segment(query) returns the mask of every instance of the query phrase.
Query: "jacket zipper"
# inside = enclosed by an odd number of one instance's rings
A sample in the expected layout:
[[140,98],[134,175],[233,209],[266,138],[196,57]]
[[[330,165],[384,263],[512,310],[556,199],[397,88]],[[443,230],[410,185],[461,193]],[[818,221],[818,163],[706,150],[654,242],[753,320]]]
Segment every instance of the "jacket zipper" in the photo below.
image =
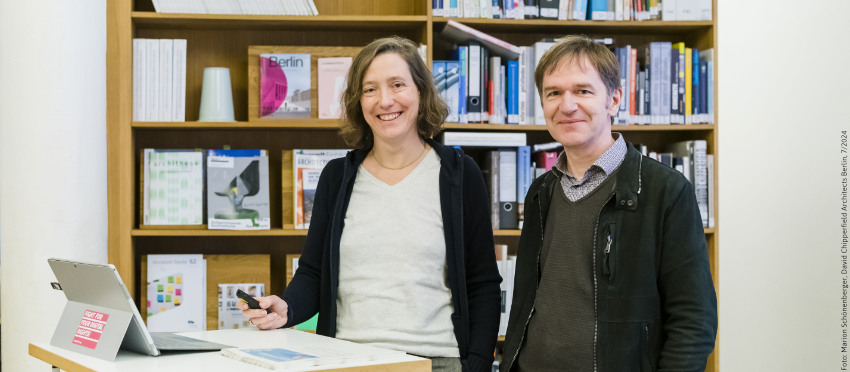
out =
[[610,226],[609,228],[606,247],[604,251],[605,252],[605,256],[603,260],[603,273],[609,276],[609,283],[612,279],[612,271],[610,265],[610,253],[613,241],[611,237]]
[[[515,362],[523,343],[527,328],[534,311],[534,303],[532,303],[532,307],[526,320],[525,324],[523,328],[522,335],[519,344],[515,353],[507,370],[510,371],[512,367]],[[538,196],[538,208],[539,218],[541,230],[541,245],[543,241],[543,233],[544,229],[542,215],[542,206],[540,203],[540,199]],[[539,277],[539,270],[540,256],[543,249],[538,249],[537,264],[535,267],[535,278]],[[545,183],[548,178],[548,172],[545,180],[541,188],[541,189],[545,187]]]
[[[601,208],[598,214],[594,231],[594,239],[592,247],[593,249],[593,273],[594,295],[594,314],[595,318],[594,331],[594,344],[593,348],[594,372],[598,371],[597,353],[598,339],[598,286],[597,281],[596,258],[596,252],[598,229],[602,211],[614,195],[612,188],[612,192]],[[606,258],[608,252],[610,249],[610,231],[609,234],[609,244],[606,248]]]

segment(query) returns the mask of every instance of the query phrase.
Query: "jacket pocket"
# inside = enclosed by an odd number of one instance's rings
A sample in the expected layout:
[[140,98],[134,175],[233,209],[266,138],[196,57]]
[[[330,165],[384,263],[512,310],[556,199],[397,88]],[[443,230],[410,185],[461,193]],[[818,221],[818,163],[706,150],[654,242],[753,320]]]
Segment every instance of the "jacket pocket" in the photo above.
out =
[[603,273],[607,276],[609,284],[613,283],[616,271],[615,258],[618,251],[616,245],[617,241],[616,236],[616,224],[609,224],[608,227],[606,236],[604,237],[605,246],[603,250]]

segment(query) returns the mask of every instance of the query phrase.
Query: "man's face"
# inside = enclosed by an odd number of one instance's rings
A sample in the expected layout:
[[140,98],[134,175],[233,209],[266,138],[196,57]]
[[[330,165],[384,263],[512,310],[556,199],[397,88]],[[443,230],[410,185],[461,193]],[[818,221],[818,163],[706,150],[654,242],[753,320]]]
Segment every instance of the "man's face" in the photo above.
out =
[[592,66],[587,58],[583,56],[572,60],[567,57],[561,59],[551,74],[545,74],[542,83],[542,95],[541,99],[547,128],[554,139],[569,150],[593,149],[606,143],[611,140],[610,128],[611,118],[618,112],[622,89],[618,88],[610,98],[600,75]]

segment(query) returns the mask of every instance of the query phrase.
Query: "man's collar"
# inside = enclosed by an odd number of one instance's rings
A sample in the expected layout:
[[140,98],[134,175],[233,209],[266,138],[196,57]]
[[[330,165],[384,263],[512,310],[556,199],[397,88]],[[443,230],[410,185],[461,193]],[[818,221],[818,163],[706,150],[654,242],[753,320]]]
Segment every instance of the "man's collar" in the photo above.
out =
[[[617,132],[612,132],[612,137],[616,140],[600,157],[596,159],[589,169],[595,167],[599,168],[608,176],[619,167],[623,160],[627,151],[627,146],[621,134]],[[552,169],[559,177],[565,175],[574,178],[576,177],[571,175],[568,170],[568,160],[564,151],[562,151]]]

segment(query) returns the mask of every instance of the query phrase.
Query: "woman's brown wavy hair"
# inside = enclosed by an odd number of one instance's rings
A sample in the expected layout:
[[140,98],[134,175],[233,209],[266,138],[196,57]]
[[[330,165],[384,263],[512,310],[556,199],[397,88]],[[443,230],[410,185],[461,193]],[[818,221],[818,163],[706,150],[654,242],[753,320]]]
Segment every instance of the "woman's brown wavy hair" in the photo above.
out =
[[406,62],[419,94],[419,114],[417,118],[417,132],[421,138],[430,138],[440,132],[443,123],[448,114],[448,105],[439,97],[430,71],[420,56],[417,45],[405,38],[393,36],[375,40],[364,48],[354,59],[348,73],[347,80],[348,84],[341,98],[344,109],[340,133],[348,145],[358,149],[370,150],[374,143],[374,136],[363,114],[360,102],[365,74],[374,59],[381,54],[394,53],[398,55]]

